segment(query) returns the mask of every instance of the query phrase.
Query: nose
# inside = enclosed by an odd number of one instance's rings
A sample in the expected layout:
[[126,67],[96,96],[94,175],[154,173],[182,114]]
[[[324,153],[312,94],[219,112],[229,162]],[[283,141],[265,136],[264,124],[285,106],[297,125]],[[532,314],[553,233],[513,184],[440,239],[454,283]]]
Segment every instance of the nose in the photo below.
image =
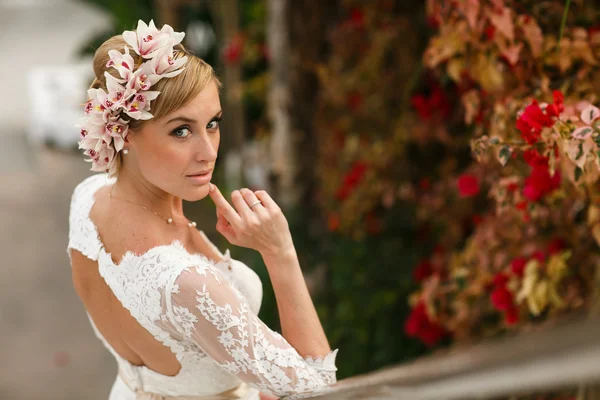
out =
[[211,163],[215,162],[217,158],[218,148],[218,140],[215,141],[210,135],[205,132],[201,135],[201,139],[196,148],[196,160],[199,162],[206,162]]

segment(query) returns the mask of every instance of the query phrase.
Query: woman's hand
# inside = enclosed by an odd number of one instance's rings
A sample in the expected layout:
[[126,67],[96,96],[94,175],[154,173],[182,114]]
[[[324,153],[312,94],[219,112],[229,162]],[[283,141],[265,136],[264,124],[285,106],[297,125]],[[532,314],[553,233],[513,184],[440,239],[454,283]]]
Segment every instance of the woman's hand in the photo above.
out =
[[280,208],[266,192],[261,190],[254,192],[248,189],[237,190],[232,193],[233,208],[213,183],[211,187],[209,194],[216,206],[218,219],[216,229],[232,244],[253,249],[268,257],[281,256],[295,250],[289,229],[288,223]]

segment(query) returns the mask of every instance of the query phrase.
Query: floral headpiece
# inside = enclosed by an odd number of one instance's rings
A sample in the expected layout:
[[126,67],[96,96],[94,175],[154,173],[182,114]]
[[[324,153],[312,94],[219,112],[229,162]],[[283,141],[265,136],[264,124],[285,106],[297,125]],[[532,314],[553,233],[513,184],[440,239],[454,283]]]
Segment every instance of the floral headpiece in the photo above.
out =
[[121,119],[122,114],[137,120],[147,120],[153,117],[150,112],[150,102],[158,97],[160,92],[148,90],[162,78],[171,78],[181,73],[188,57],[173,60],[173,48],[184,39],[185,33],[175,32],[171,26],[165,24],[159,31],[151,20],[148,26],[140,20],[136,31],[126,31],[122,34],[123,38],[144,61],[137,69],[133,70],[135,64],[128,47],[124,45],[124,53],[111,49],[108,54],[110,58],[106,66],[117,70],[121,78],[116,78],[107,72],[104,73],[108,94],[102,89],[88,89],[88,100],[85,105],[85,119],[81,127],[81,138],[78,143],[80,149],[84,149],[84,155],[88,156],[87,162],[92,162],[92,171],[113,173],[116,167],[115,156],[123,147],[128,131],[129,120]]

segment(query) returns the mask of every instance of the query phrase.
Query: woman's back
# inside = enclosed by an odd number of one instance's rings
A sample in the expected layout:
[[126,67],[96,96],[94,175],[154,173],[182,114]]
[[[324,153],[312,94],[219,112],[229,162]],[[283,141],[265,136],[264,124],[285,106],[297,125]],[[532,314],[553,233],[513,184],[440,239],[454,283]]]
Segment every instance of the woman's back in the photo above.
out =
[[[277,333],[270,330],[256,317],[262,296],[262,286],[256,274],[243,264],[219,252],[202,233],[194,230],[178,239],[164,234],[142,215],[128,208],[112,208],[102,199],[114,181],[102,173],[86,179],[75,189],[71,204],[69,249],[77,291],[85,305],[96,333],[119,362],[119,376],[111,398],[128,398],[116,392],[123,389],[131,395],[136,391],[168,396],[203,396],[226,392],[235,398],[257,398],[258,391],[245,385],[244,381],[258,389],[283,395],[310,390],[335,380],[334,351],[324,360],[305,360]],[[220,260],[212,261],[201,253]]]
[[[175,376],[181,367],[173,353],[158,341],[136,321],[115,296],[100,274],[97,261],[92,260],[75,251],[72,257],[72,273],[74,286],[88,313],[98,330],[114,350],[131,364],[140,366],[144,365],[151,369],[164,375]],[[144,211],[126,202],[112,201],[108,195],[112,188],[112,183],[101,187],[95,192],[93,205],[90,211],[90,219],[95,225],[105,250],[110,253],[112,261],[118,264],[129,250],[135,254],[143,254],[155,246],[172,242],[175,238],[168,239],[169,232],[159,227],[154,218],[148,218]]]

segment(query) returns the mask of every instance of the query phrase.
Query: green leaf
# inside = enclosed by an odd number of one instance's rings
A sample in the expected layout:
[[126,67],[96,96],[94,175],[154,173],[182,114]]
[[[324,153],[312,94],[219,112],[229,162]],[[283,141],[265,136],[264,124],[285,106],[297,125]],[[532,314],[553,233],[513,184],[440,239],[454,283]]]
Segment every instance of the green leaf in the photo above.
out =
[[499,154],[498,159],[502,166],[504,166],[507,164],[508,160],[511,156],[512,150],[508,145],[504,145],[500,150]]
[[560,50],[560,42],[563,36],[565,25],[566,25],[567,17],[571,1],[572,0],[566,0],[565,3],[565,8],[563,14],[559,32],[558,42],[557,46],[557,50]]
[[576,183],[580,178],[582,176],[583,170],[579,167],[578,166],[575,168],[575,172],[574,174]]
[[583,155],[584,154],[583,149],[583,142],[580,142],[578,146],[578,152],[575,158],[575,160],[579,160]]

